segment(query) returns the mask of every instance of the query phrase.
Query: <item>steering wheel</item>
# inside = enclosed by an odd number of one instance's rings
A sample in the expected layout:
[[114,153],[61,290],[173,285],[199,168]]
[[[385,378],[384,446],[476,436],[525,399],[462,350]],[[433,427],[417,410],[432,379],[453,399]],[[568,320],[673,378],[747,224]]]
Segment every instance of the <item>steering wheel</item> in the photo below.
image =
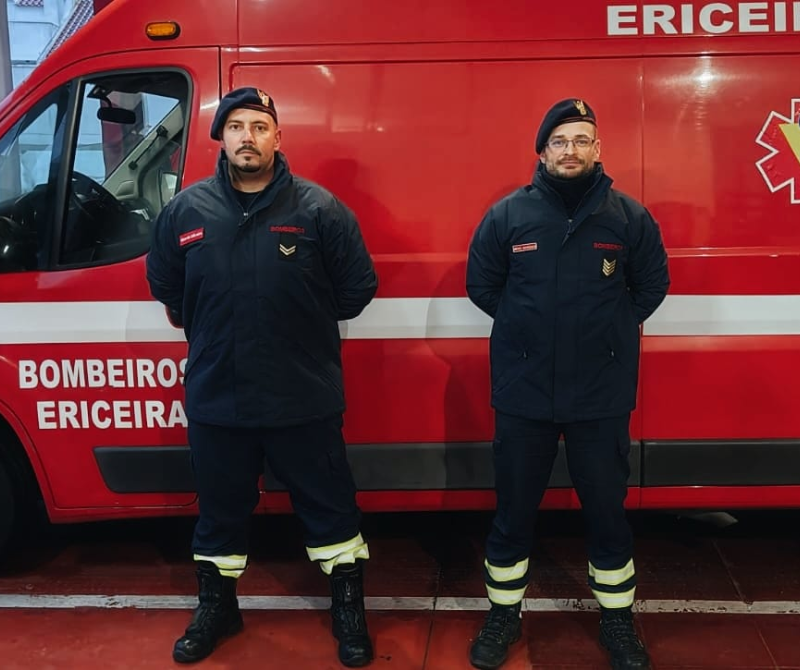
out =
[[36,268],[36,246],[35,231],[32,239],[29,230],[9,216],[0,215],[0,272],[15,272]]
[[87,209],[87,204],[91,202],[112,216],[127,216],[128,211],[115,197],[112,193],[96,181],[82,173],[73,170],[71,175],[72,183],[71,196],[76,205],[90,216],[94,216]]
[[19,223],[9,216],[0,215],[0,240],[9,241],[21,237],[24,233],[24,228]]

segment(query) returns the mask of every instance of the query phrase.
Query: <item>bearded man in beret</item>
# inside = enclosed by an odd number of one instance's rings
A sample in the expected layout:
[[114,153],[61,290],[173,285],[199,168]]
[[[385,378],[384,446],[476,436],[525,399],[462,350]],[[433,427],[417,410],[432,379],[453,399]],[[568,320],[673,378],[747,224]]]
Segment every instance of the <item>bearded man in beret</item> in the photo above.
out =
[[324,188],[293,175],[281,150],[281,132],[274,100],[261,89],[246,87],[231,91],[220,102],[209,134],[221,147],[215,176],[184,189],[158,214],[146,272],[154,298],[165,304],[172,323],[183,327],[190,346],[184,376],[189,441],[200,512],[192,543],[199,589],[199,605],[184,635],[174,644],[173,659],[180,663],[197,662],[211,653],[220,639],[243,629],[235,587],[247,564],[249,519],[260,498],[258,484],[265,458],[274,476],[287,487],[294,509],[304,525],[307,554],[330,577],[332,626],[342,664],[352,667],[367,665],[374,656],[365,621],[362,569],[369,552],[359,530],[360,516],[342,434],[344,401],[338,321],[355,318],[375,295],[378,280],[353,213]]
[[587,101],[572,97],[556,103],[545,115],[535,139],[539,162],[532,183],[495,202],[480,223],[471,242],[467,270],[467,292],[473,303],[494,319],[490,342],[497,510],[487,542],[484,572],[491,608],[469,654],[473,667],[495,669],[506,660],[510,645],[521,638],[521,606],[528,580],[536,511],[548,485],[560,438],[563,434],[571,479],[580,500],[587,529],[588,583],[600,607],[600,644],[608,651],[612,669],[650,668],[648,655],[635,630],[632,612],[636,582],[631,532],[624,509],[629,474],[629,422],[637,394],[640,326],[664,300],[669,286],[667,258],[658,225],[643,205],[613,188],[601,165],[597,118]]

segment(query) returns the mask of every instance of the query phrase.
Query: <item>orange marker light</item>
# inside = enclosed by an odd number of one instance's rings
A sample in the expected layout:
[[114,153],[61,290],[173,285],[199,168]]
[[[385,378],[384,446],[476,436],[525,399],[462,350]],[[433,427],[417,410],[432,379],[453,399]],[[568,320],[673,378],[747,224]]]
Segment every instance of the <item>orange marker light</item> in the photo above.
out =
[[147,24],[146,29],[146,33],[149,38],[155,40],[165,40],[177,38],[180,33],[180,27],[175,21],[167,21],[163,22],[155,22]]

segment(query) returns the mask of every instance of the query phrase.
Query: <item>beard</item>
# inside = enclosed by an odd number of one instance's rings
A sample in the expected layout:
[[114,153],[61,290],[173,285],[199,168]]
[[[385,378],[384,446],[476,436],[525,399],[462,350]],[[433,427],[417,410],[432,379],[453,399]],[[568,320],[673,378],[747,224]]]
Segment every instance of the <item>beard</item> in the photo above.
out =
[[545,166],[548,173],[555,177],[563,179],[573,179],[581,177],[590,172],[592,168],[587,161],[577,159],[578,165],[573,164],[568,168],[556,162],[548,163]]
[[236,164],[232,164],[233,169],[241,173],[249,174],[256,173],[262,170],[264,168],[260,164],[251,162],[247,162],[238,165]]
[[[252,145],[244,145],[237,150],[230,162],[234,169],[241,173],[248,174],[252,174],[261,171],[265,166],[259,162],[263,160],[263,154],[258,148]],[[244,158],[239,158],[240,154],[247,153]]]

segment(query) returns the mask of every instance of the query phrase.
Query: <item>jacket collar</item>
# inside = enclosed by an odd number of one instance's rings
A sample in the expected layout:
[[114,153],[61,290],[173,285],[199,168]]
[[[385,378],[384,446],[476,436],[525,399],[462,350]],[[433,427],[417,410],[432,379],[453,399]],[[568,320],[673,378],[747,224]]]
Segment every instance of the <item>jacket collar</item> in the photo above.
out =
[[[573,218],[578,218],[579,214],[582,218],[594,211],[603,199],[613,183],[613,179],[606,174],[601,163],[597,163],[595,169],[595,177],[594,182],[585,193]],[[539,161],[532,180],[532,187],[541,192],[546,199],[561,209],[565,209],[564,202],[559,194],[543,177],[546,167]]]
[[[269,206],[283,187],[288,184],[292,176],[285,156],[280,152],[276,152],[274,160],[274,172],[272,180],[259,195],[254,202],[253,211]],[[227,194],[232,200],[237,201],[230,179],[228,168],[228,159],[224,152],[220,150],[216,171],[216,177],[223,187]]]

